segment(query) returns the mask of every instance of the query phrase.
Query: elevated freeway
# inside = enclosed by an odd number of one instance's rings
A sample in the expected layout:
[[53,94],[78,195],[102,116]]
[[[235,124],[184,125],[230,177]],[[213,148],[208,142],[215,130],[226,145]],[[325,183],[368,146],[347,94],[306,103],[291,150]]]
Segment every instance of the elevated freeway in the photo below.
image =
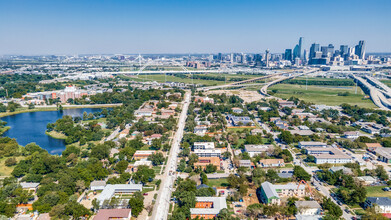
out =
[[266,96],[270,96],[269,95],[267,92],[269,86],[270,88],[270,86],[281,82],[285,80],[292,79],[296,77],[299,77],[308,74],[318,71],[318,69],[313,69],[300,73],[289,76],[281,76],[277,79],[266,84],[260,89],[260,93]]
[[386,97],[391,98],[391,89],[387,86],[381,82],[377,79],[370,76],[366,76],[363,78],[367,79],[368,82],[376,87],[380,89],[380,90]]
[[391,103],[384,95],[379,89],[372,85],[367,81],[361,77],[356,76],[352,74],[350,74],[350,77],[358,81],[358,83],[362,88],[365,91],[369,94],[371,98],[375,105],[379,107],[382,110],[390,110],[391,108]]

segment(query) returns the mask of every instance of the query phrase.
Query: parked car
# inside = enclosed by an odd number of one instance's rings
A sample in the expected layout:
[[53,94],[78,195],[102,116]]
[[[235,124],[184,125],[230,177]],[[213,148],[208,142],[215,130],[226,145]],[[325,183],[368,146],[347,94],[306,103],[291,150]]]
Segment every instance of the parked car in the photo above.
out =
[[145,196],[146,196],[149,194],[147,193],[142,194]]
[[236,207],[242,207],[242,205],[238,204],[236,205],[234,206]]

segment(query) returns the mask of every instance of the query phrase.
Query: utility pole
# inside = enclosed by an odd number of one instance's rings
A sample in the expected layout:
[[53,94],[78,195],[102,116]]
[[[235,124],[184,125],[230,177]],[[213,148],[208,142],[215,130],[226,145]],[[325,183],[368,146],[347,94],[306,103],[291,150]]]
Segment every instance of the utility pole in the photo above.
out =
[[356,78],[356,85],[355,90],[355,94],[357,94],[357,86],[358,82]]
[[308,81],[307,83],[308,79],[308,76],[306,74],[306,89],[307,91],[307,87]]

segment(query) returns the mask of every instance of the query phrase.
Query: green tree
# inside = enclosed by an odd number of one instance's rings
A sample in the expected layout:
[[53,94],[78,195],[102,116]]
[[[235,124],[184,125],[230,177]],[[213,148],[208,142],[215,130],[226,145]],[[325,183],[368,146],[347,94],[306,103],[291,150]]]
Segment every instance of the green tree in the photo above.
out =
[[301,180],[310,181],[311,177],[311,175],[306,172],[301,166],[295,166],[293,171],[293,175],[299,180]]
[[161,165],[164,163],[165,159],[162,153],[160,152],[156,153],[155,153],[149,156],[148,158],[151,162],[152,160],[152,162],[154,166]]
[[144,208],[144,199],[143,195],[139,192],[135,192],[132,198],[131,197],[128,204],[132,210],[132,216],[137,217],[141,213]]
[[116,165],[114,169],[119,173],[121,174],[126,170],[128,166],[128,162],[126,160],[123,160],[119,161]]
[[142,165],[140,167],[139,165],[137,172],[133,174],[133,179],[136,183],[140,182],[144,184],[148,182],[151,182],[155,176],[155,173],[153,169],[148,168],[148,166]]

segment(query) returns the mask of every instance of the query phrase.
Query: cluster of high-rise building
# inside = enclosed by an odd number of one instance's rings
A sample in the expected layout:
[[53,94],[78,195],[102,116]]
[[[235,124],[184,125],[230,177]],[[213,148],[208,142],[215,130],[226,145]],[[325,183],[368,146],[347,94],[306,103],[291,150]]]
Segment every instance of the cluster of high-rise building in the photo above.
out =
[[296,65],[353,65],[362,64],[365,59],[365,41],[361,40],[357,45],[353,47],[349,47],[348,45],[340,45],[339,49],[336,49],[334,45],[330,44],[326,46],[322,46],[317,43],[313,43],[310,48],[309,52],[303,48],[304,38],[300,36],[299,43],[292,49],[286,49],[284,55],[284,59],[292,62]]

